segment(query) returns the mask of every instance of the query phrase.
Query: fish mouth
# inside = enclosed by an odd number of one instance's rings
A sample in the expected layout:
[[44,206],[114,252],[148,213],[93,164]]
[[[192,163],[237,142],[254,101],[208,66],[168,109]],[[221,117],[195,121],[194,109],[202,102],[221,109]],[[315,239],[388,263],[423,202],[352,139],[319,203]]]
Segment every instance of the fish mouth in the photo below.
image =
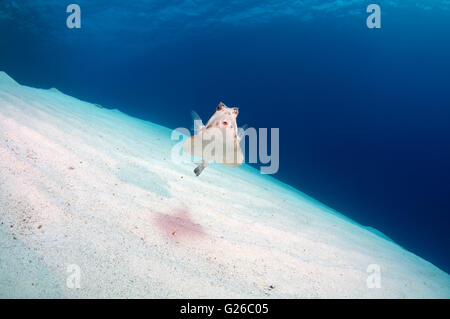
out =
[[222,125],[226,127],[227,125],[228,127],[228,122],[227,121],[223,121],[222,124]]

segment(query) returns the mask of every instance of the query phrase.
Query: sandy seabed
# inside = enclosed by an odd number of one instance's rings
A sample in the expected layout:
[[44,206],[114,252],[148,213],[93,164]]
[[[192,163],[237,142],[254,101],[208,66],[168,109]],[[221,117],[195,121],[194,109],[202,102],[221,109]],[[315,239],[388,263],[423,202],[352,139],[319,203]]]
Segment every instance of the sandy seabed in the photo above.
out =
[[[187,161],[175,162],[171,160],[171,149],[177,142],[170,139],[171,129],[128,116],[116,110],[105,109],[64,94],[55,89],[45,90],[21,86],[5,73],[0,73],[0,297],[23,298],[142,298],[436,298],[450,298],[450,276],[432,264],[409,252],[375,231],[357,224],[296,190],[246,165],[236,168],[212,165],[198,178],[192,172],[195,165]],[[369,265],[379,265],[380,288],[368,288]]]

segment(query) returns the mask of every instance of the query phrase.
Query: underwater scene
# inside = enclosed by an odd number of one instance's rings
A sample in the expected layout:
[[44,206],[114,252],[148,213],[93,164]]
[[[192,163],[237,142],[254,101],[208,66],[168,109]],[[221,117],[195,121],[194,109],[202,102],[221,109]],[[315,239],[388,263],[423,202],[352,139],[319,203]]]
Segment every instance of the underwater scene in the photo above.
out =
[[0,298],[120,298],[195,299],[402,298],[450,299],[450,0],[310,0],[180,1],[134,0],[0,0]]

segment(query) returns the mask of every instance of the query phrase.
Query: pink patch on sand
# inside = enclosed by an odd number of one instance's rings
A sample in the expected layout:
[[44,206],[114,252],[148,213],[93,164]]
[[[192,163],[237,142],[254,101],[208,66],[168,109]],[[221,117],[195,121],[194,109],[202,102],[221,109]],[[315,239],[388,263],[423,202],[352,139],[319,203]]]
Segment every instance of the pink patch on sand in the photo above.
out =
[[190,216],[188,212],[184,210],[177,210],[172,212],[169,214],[163,214],[159,215],[156,219],[156,223],[163,233],[171,239],[175,241],[179,241],[192,239],[200,237],[204,235],[203,228],[198,224],[194,223]]

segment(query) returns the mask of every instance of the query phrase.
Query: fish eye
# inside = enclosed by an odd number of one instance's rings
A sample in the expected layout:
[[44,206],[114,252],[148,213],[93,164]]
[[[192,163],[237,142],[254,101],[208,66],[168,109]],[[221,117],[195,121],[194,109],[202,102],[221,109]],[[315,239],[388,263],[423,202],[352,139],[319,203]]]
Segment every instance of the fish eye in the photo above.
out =
[[217,111],[221,110],[226,106],[221,102],[220,102],[217,107],[216,109]]

